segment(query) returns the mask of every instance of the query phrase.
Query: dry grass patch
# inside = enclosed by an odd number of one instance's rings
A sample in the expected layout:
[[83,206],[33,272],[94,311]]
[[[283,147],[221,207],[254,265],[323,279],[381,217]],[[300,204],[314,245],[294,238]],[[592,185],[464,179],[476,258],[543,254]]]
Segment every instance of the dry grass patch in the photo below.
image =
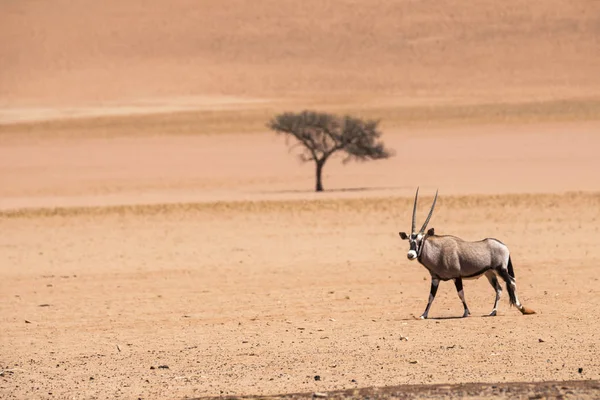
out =
[[363,118],[381,120],[384,129],[396,128],[443,127],[464,125],[498,123],[511,124],[600,120],[600,99],[572,99],[518,103],[442,104],[417,105],[395,104],[393,99],[366,99],[361,103],[338,100],[309,100],[295,99],[245,108],[204,110],[118,116],[86,117],[0,125],[0,138],[14,135],[40,137],[102,137],[188,135],[267,132],[266,123],[276,114],[285,111],[296,111],[304,109],[312,109],[340,114],[349,114]]
[[[301,200],[228,201],[189,203],[174,203],[86,207],[27,208],[0,212],[0,218],[26,218],[118,215],[135,215],[140,216],[197,213],[205,213],[214,215],[268,213],[285,213],[292,214],[337,212],[335,213],[360,212],[366,214],[383,213],[392,216],[411,212],[414,199],[410,197],[375,197],[373,198],[360,198]],[[600,213],[600,193],[588,192],[568,192],[563,194],[515,194],[493,195],[442,196],[438,200],[437,209],[445,208],[451,211],[469,210],[504,209],[507,213],[512,209],[536,209],[551,213],[557,209],[567,206],[572,212],[581,212],[585,209],[589,212]],[[433,196],[419,196],[419,207],[427,210],[433,199]],[[497,218],[502,218],[503,214],[498,214]]]

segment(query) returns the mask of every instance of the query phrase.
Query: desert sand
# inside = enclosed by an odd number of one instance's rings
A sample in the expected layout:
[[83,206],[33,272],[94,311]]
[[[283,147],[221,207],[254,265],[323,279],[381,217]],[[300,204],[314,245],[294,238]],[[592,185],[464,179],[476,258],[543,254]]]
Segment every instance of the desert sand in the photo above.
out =
[[[533,396],[592,399],[599,397],[600,355],[598,332],[600,237],[600,6],[594,1],[479,2],[475,5],[456,1],[159,1],[53,2],[1,2],[0,85],[0,380],[0,397],[8,399],[140,399],[259,396],[308,397],[317,392],[333,397],[526,398]],[[415,187],[422,191],[417,220],[423,222],[436,189],[441,193],[429,227],[469,240],[496,237],[511,248],[519,296],[537,314],[525,316],[509,305],[505,291],[497,317],[482,317],[492,309],[495,293],[485,279],[464,281],[465,295],[473,316],[461,319],[462,306],[452,283],[442,283],[428,320],[418,320],[430,292],[428,271],[406,257],[407,245],[397,234],[409,229]],[[282,138],[264,127],[276,113],[308,108],[380,120],[384,143],[396,151],[390,160],[344,165],[338,157],[324,167],[324,193],[314,193],[314,165],[301,163]]]

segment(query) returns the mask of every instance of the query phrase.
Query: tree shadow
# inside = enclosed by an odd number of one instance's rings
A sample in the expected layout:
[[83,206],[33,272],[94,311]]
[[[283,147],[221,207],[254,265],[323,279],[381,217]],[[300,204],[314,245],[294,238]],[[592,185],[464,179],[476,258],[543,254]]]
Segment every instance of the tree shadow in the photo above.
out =
[[401,186],[380,186],[376,187],[353,187],[347,188],[327,189],[321,192],[317,192],[313,189],[292,189],[272,191],[261,191],[260,193],[280,194],[289,193],[301,194],[308,193],[320,193],[324,194],[329,193],[343,193],[360,192],[379,191],[377,190],[385,191],[389,191],[401,189],[410,189],[409,187]]

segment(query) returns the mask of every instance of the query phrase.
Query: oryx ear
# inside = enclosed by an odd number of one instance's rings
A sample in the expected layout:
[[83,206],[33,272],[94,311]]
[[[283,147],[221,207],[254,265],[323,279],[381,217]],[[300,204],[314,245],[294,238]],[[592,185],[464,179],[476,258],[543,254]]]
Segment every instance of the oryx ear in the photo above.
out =
[[435,235],[434,228],[430,228],[427,232],[427,235],[431,236]]
[[399,232],[399,236],[400,236],[402,240],[404,240],[408,239],[408,237],[406,233],[404,232]]

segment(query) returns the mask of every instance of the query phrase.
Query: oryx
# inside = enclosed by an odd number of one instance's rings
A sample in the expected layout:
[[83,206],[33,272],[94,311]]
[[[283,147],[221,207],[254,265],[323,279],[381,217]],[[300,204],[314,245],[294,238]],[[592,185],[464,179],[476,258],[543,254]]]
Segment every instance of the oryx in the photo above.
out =
[[470,313],[465,300],[462,284],[462,279],[477,278],[484,274],[496,292],[496,296],[493,309],[489,316],[495,316],[502,289],[498,280],[498,276],[505,281],[511,304],[516,306],[523,314],[534,314],[534,311],[522,305],[517,297],[515,277],[509,251],[506,245],[496,239],[488,238],[475,242],[469,242],[454,236],[446,235],[441,236],[435,235],[433,228],[425,231],[432,215],[438,195],[437,191],[427,218],[420,230],[416,231],[415,221],[419,188],[417,188],[412,215],[412,229],[409,236],[404,232],[399,232],[401,239],[409,241],[410,249],[407,255],[409,260],[418,260],[429,272],[431,276],[431,285],[428,303],[420,319],[426,319],[430,308],[436,294],[440,281],[454,280],[456,289],[464,307],[463,317],[468,317]]

